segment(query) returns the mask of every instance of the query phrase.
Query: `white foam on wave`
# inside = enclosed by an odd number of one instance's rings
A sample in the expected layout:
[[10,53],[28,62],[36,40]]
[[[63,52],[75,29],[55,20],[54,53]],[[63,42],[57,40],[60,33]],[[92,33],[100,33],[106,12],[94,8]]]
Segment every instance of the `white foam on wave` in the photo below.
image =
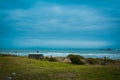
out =
[[[42,52],[39,54],[43,54],[45,56],[51,56],[51,55],[55,57],[65,57],[69,55],[69,54],[73,54],[80,55],[87,58],[104,58],[106,56],[112,59],[120,59],[120,54],[118,53],[106,53],[108,52],[104,53],[106,52],[102,53],[91,53],[93,52],[87,53],[78,53],[80,52],[76,53],[64,52],[51,52],[47,51],[49,52]],[[35,52],[1,52],[5,54],[10,54],[22,56],[28,56],[28,54],[38,54]]]

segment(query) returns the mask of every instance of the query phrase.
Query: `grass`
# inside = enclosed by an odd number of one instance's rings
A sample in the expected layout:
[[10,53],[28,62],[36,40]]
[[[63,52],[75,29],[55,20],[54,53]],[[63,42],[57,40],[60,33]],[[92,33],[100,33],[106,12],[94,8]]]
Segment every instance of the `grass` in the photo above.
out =
[[120,66],[109,66],[93,65],[75,65],[66,63],[58,62],[53,62],[43,61],[32,59],[30,59],[26,57],[7,56],[0,56],[0,80],[4,80],[10,76],[11,76],[13,72],[17,72],[16,73],[15,77],[13,77],[13,80],[120,80]]

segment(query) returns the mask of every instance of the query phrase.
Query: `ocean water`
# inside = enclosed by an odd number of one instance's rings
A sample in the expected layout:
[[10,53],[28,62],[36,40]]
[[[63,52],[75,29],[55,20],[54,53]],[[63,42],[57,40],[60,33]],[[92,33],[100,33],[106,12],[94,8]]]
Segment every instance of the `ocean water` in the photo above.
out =
[[[108,58],[115,59],[120,59],[120,50],[71,50],[73,49],[65,50],[55,50],[51,49],[47,50],[43,49],[38,50],[39,52],[39,53],[44,55],[45,56],[52,56],[50,55],[57,57],[65,57],[69,55],[70,54],[75,54],[80,55],[87,58],[104,58],[106,55]],[[12,54],[22,56],[28,56],[28,54],[36,54],[36,52],[37,50],[0,50],[0,54],[4,54],[2,53],[7,54]]]

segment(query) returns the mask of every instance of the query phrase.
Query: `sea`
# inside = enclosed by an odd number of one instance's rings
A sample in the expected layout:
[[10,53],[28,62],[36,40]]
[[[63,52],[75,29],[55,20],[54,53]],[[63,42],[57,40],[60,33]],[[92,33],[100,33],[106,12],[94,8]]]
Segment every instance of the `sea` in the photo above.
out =
[[[47,56],[62,57],[66,57],[70,54],[80,55],[86,58],[104,58],[105,56],[111,59],[118,60],[120,60],[120,49],[108,50],[88,50],[82,49],[84,50],[80,49],[0,49],[0,54],[9,54],[21,56],[28,56],[29,54],[44,54],[42,55]],[[37,52],[38,50],[38,53]]]

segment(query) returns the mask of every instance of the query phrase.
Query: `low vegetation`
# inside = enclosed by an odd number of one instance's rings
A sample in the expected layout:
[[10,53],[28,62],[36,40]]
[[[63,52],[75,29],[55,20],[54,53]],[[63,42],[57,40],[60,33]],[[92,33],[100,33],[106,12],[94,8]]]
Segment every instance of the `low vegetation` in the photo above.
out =
[[79,55],[75,55],[71,54],[67,56],[69,57],[67,58],[70,58],[72,64],[77,64],[81,65],[85,64],[85,60],[84,57],[83,57]]
[[[58,62],[52,62],[45,60],[40,61],[42,60],[31,59],[26,57],[8,56],[0,56],[0,80],[5,80],[9,77],[10,78],[11,76],[12,80],[119,80],[120,78],[120,66],[114,65],[105,65],[107,66],[101,65],[76,65],[68,63]],[[13,73],[17,73],[14,75],[13,77]]]

